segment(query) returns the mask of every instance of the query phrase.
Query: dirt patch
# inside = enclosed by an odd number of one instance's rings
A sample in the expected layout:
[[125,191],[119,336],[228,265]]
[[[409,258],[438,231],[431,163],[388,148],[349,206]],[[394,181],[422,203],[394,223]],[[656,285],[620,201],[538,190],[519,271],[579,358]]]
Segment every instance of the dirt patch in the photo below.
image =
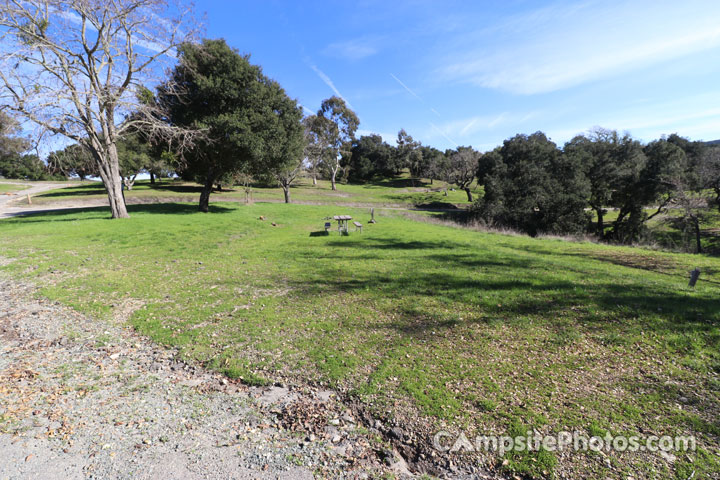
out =
[[[316,475],[328,478],[368,478],[381,476],[392,470],[377,457],[367,438],[350,429],[343,433],[311,437],[284,427],[280,416],[285,403],[315,401],[318,397],[310,388],[278,390],[249,387],[178,359],[175,351],[158,347],[115,322],[106,323],[84,316],[48,300],[33,298],[36,288],[0,276],[0,400],[0,478],[238,478],[309,479]],[[130,300],[119,309],[122,319],[140,305]]]

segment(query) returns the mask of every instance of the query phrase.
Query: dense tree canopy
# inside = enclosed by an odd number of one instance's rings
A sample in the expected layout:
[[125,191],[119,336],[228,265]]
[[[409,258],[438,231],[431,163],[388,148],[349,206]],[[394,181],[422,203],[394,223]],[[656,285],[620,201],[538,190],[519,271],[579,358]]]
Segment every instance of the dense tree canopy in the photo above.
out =
[[504,142],[503,146],[486,155],[487,159],[482,162],[480,171],[485,187],[484,197],[478,201],[475,207],[478,212],[487,222],[517,229],[534,236],[540,233],[579,233],[585,229],[589,220],[584,212],[589,191],[579,163],[575,157],[564,155],[542,132],[531,135],[518,135]]
[[198,207],[207,213],[213,185],[225,175],[236,173],[267,172],[280,166],[285,166],[301,157],[303,149],[303,128],[300,122],[302,114],[297,102],[289,98],[278,84],[264,75],[260,67],[249,63],[249,56],[242,56],[226,44],[224,40],[205,40],[200,44],[184,44],[179,49],[179,63],[172,73],[171,84],[183,85],[184,93],[182,100],[162,87],[158,91],[159,102],[167,106],[172,124],[200,129],[206,132],[207,139],[200,141],[185,157],[185,162],[179,170],[184,178],[196,180],[204,185]]
[[392,169],[390,165],[393,157],[393,148],[384,141],[381,136],[372,134],[361,137],[353,143],[349,169],[349,179],[356,182],[366,181],[376,177],[388,177],[393,175]]

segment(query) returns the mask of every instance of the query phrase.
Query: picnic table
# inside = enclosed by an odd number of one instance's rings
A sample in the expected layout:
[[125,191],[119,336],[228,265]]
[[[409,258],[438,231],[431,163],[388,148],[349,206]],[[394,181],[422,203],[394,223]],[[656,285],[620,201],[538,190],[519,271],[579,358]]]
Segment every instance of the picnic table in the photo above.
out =
[[334,220],[338,222],[338,231],[343,231],[347,233],[348,231],[348,222],[353,219],[352,218],[351,216],[347,215],[338,215],[333,217]]

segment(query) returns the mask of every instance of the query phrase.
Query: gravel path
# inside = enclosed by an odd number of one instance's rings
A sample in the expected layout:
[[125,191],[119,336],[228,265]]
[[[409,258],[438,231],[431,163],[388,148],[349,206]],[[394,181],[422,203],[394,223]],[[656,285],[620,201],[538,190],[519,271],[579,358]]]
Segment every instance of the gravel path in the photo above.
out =
[[330,392],[307,388],[295,392],[281,387],[251,388],[176,360],[175,352],[158,347],[127,328],[124,317],[108,323],[90,319],[60,305],[37,297],[34,287],[0,275],[0,461],[0,479],[99,479],[114,478],[151,479],[237,479],[374,478],[390,471],[402,474],[405,465],[389,454],[382,463],[363,429],[358,429],[351,414]]

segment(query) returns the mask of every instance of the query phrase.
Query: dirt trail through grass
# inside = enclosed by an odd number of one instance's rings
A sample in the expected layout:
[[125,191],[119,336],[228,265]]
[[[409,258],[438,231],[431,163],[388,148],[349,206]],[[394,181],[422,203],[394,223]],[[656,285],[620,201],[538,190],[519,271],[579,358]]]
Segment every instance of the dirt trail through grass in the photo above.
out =
[[340,427],[333,427],[331,440],[321,434],[312,439],[281,427],[277,413],[287,406],[310,405],[329,413],[342,409],[331,392],[293,391],[282,388],[250,388],[176,360],[173,351],[162,349],[133,333],[119,317],[117,325],[93,320],[48,300],[33,299],[35,288],[0,276],[0,458],[0,478],[134,478],[309,479],[318,474],[333,479],[347,475],[380,475],[391,468],[380,464],[365,438]]

